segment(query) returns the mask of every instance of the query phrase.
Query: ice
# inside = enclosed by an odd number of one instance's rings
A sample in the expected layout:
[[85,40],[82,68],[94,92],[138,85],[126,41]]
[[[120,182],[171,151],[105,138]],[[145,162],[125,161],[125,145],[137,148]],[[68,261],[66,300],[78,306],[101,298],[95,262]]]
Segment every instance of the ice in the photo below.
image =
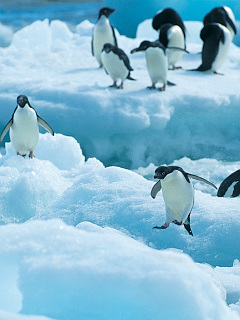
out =
[[136,37],[129,38],[119,30],[117,34],[120,46],[128,55],[134,70],[132,75],[137,81],[126,81],[122,91],[108,88],[111,81],[91,55],[91,39],[93,24],[86,19],[71,30],[65,22],[51,19],[37,20],[12,34],[10,30],[0,26],[0,31],[7,44],[0,49],[1,83],[0,101],[1,109],[0,130],[10,120],[19,94],[27,95],[31,104],[42,118],[49,123],[55,132],[53,137],[42,128],[34,159],[24,158],[16,155],[7,135],[1,147],[0,166],[0,319],[9,320],[150,319],[177,320],[186,319],[213,320],[240,319],[240,255],[238,243],[240,235],[239,198],[217,198],[215,189],[194,180],[195,202],[191,216],[191,225],[194,236],[190,237],[183,226],[170,225],[167,230],[154,230],[154,226],[165,222],[165,208],[161,191],[154,201],[149,194],[155,182],[153,177],[156,167],[162,165],[179,165],[186,171],[209,180],[218,186],[230,174],[239,169],[239,148],[240,138],[239,105],[240,101],[239,84],[240,50],[235,41],[221,70],[224,76],[186,71],[199,66],[201,58],[200,20],[187,21],[187,49],[191,52],[180,61],[183,69],[169,73],[169,80],[178,84],[162,93],[145,89],[150,83],[146,68],[144,54],[130,55],[130,51],[146,38],[154,40],[158,35],[151,28],[151,15],[145,17],[136,28]]

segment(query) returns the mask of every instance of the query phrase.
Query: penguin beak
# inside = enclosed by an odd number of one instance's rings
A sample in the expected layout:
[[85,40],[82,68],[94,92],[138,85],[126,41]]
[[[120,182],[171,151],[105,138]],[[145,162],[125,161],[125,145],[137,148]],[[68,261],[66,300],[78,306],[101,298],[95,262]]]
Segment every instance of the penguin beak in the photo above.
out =
[[130,53],[132,54],[137,52],[140,51],[142,51],[138,48],[140,47],[136,48],[132,50],[131,51]]

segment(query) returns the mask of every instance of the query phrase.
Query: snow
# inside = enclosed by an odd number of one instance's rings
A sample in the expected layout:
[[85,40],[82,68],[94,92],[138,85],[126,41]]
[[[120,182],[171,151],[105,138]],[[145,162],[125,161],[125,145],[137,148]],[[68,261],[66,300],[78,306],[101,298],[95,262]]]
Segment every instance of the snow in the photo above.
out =
[[180,165],[185,171],[204,177],[218,186],[229,174],[239,169],[239,128],[239,84],[240,48],[232,44],[226,61],[220,70],[225,76],[185,71],[200,65],[201,41],[198,36],[202,25],[200,21],[187,21],[187,49],[192,53],[184,55],[181,63],[183,70],[169,71],[169,80],[178,84],[162,92],[146,90],[150,82],[146,69],[144,54],[130,55],[130,51],[147,38],[153,41],[158,36],[151,28],[151,20],[146,19],[138,26],[136,36],[132,39],[117,33],[120,47],[127,53],[134,69],[132,75],[138,81],[125,81],[123,90],[108,88],[112,81],[99,66],[91,55],[91,37],[93,24],[86,20],[77,25],[75,31],[70,30],[64,21],[44,19],[36,21],[14,32],[10,46],[0,48],[1,84],[0,100],[1,110],[0,130],[8,122],[16,105],[16,96],[25,94],[40,116],[49,123],[56,133],[53,137],[42,129],[34,160],[17,156],[7,134],[0,158],[0,319],[22,320],[137,319],[188,319],[211,320],[240,319],[240,256],[238,243],[240,234],[239,198],[217,198],[215,189],[194,180],[195,202],[191,217],[191,225],[194,236],[190,238],[183,226],[170,225],[167,230],[156,230],[152,227],[165,222],[165,208],[161,191],[154,201],[150,196],[156,166],[167,164]]

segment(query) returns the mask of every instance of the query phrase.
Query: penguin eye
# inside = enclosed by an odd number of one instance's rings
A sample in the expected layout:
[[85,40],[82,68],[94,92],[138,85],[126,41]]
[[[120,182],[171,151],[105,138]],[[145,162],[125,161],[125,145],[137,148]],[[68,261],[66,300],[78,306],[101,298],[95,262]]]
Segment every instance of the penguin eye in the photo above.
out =
[[164,171],[160,174],[163,176],[165,176],[165,171]]

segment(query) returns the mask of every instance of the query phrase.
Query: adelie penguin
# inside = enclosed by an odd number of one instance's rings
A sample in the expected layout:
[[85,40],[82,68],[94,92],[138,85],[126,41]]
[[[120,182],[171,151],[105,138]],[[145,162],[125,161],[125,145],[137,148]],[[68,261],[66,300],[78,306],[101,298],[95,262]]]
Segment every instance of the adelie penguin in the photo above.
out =
[[161,226],[153,227],[159,229],[165,229],[169,227],[170,223],[174,223],[178,225],[183,225],[190,235],[193,235],[190,225],[190,216],[194,202],[194,189],[192,184],[191,179],[195,179],[205,183],[217,189],[216,186],[207,180],[198,176],[185,172],[181,167],[175,166],[159,166],[155,171],[154,178],[160,180],[152,187],[151,194],[152,198],[155,198],[158,192],[162,189],[162,192],[165,204],[166,210],[166,222]]
[[179,66],[176,66],[177,62],[181,59],[184,52],[187,52],[186,47],[186,29],[184,24],[179,14],[173,9],[168,8],[158,12],[153,18],[152,25],[155,30],[159,32],[159,41],[164,45],[167,50],[167,53],[169,68],[174,70],[180,68]]
[[203,20],[203,22],[204,26],[205,26],[210,23],[218,23],[224,26],[230,31],[231,35],[231,40],[237,33],[237,29],[235,23],[235,17],[231,9],[232,8],[230,8],[226,6],[222,6],[224,7],[218,7],[214,8],[207,14],[205,16]]
[[146,62],[147,64],[147,69],[152,82],[152,86],[146,87],[149,89],[156,89],[156,85],[157,83],[161,83],[164,85],[158,89],[163,92],[166,88],[166,85],[175,85],[175,84],[167,80],[168,70],[168,62],[165,48],[158,40],[154,42],[151,42],[146,40],[142,42],[141,41],[140,47],[136,48],[131,51],[132,54],[138,52],[145,51]]
[[236,197],[240,195],[240,170],[237,170],[231,174],[226,178],[223,180],[218,189],[217,196],[220,197],[232,197],[230,198]]
[[200,33],[200,36],[203,42],[202,53],[202,62],[200,66],[196,69],[190,71],[205,71],[212,72],[218,75],[218,71],[221,67],[226,59],[231,41],[231,34],[229,30],[224,26],[218,23],[209,23],[204,26]]
[[[103,66],[107,74],[111,77],[114,82],[113,83],[110,87],[123,88],[123,82],[127,79],[131,80],[135,80],[130,76],[130,72],[133,71],[128,57],[123,50],[109,43],[105,43],[101,55]],[[120,85],[117,85],[117,81],[121,80],[119,81],[121,81]]]
[[18,155],[25,156],[29,153],[29,157],[32,158],[34,157],[34,149],[36,148],[39,138],[39,129],[38,125],[41,125],[43,127],[53,135],[54,135],[53,129],[48,125],[46,121],[41,118],[36,112],[34,108],[30,104],[28,99],[25,95],[21,95],[17,97],[17,105],[10,120],[5,127],[2,132],[0,136],[0,143],[8,131],[10,129],[10,139],[14,149]]
[[110,43],[116,46],[117,46],[117,41],[114,29],[109,20],[109,16],[116,10],[107,7],[103,7],[105,8],[100,9],[97,23],[95,25],[93,30],[92,43],[91,41],[92,47],[92,54],[96,59],[98,62],[100,67],[104,66],[103,65],[101,57],[102,50],[105,43]]

